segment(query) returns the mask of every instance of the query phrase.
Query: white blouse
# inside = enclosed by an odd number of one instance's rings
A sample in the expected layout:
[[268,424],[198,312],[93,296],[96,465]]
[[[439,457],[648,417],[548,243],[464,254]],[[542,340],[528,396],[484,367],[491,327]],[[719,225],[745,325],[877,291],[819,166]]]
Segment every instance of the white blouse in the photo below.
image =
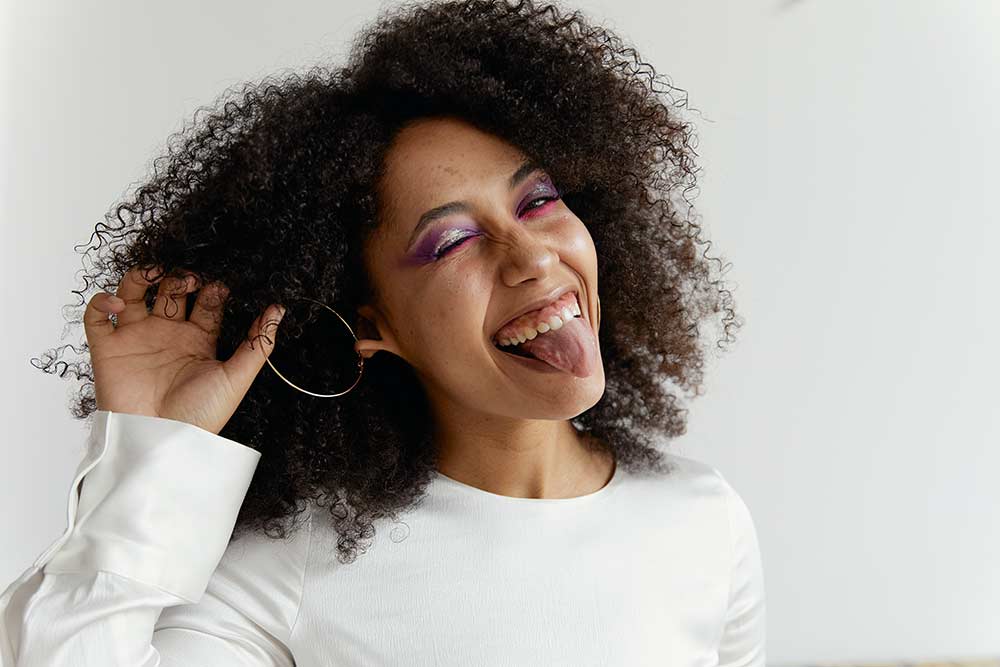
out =
[[336,538],[327,510],[312,505],[300,529],[283,542],[252,533],[230,541],[237,516],[261,453],[196,426],[171,419],[97,411],[69,496],[66,531],[0,596],[0,667],[203,667],[512,666],[712,667],[765,665],[765,590],[757,536],[748,507],[714,467],[668,452],[677,469],[667,475],[628,473],[620,467],[606,487],[584,496],[560,499],[515,498],[491,493],[436,473],[419,504],[394,520],[376,520],[372,545],[348,565],[336,560]]

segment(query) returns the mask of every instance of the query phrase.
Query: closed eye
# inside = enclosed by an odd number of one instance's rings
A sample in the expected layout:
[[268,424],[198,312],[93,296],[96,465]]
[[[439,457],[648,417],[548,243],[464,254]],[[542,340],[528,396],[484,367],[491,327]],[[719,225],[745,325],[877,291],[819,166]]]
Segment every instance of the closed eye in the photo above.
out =
[[[561,198],[558,196],[547,196],[533,199],[528,204],[522,211],[522,213],[529,211],[537,210],[543,207],[546,203],[555,201]],[[537,206],[531,206],[536,202],[544,202]]]
[[465,241],[472,237],[472,235],[468,235],[446,245],[436,252],[434,256],[437,259],[448,253],[451,249],[456,247]]
[[[543,208],[549,203],[561,199],[560,195],[539,197],[529,201],[527,206],[522,209],[521,213],[536,211]],[[467,240],[476,235],[470,234],[449,243],[439,249],[434,255],[435,260],[439,259],[450,252],[453,249],[459,246]]]

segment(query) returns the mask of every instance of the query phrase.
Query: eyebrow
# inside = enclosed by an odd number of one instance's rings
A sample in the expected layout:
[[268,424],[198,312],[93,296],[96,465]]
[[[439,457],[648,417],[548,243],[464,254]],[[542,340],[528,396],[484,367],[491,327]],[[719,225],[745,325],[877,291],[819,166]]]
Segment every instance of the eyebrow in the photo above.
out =
[[[422,230],[433,221],[454,213],[468,212],[471,208],[467,201],[452,201],[430,209],[421,215],[409,238],[406,248],[409,249]],[[532,174],[542,168],[532,158],[526,158],[508,180],[508,189],[512,190],[525,180]]]

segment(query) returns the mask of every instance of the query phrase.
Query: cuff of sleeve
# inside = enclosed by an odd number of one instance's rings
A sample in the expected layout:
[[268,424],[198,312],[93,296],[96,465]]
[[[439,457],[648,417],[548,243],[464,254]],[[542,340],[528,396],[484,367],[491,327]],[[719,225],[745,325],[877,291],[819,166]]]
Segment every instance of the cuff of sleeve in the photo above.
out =
[[193,603],[199,602],[228,545],[238,514],[261,455],[254,449],[191,424],[164,418],[97,410],[88,442],[88,453],[70,496],[69,523],[65,536],[45,556],[44,572],[60,573],[108,571],[163,589]]

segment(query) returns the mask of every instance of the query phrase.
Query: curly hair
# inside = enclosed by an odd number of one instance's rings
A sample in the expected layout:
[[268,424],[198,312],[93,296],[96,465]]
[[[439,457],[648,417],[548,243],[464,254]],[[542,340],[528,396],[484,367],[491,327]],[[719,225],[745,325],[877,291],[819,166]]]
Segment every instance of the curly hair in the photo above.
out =
[[[721,277],[728,267],[711,257],[688,196],[696,187],[694,130],[679,114],[688,102],[623,40],[577,12],[525,0],[463,0],[398,6],[385,10],[355,38],[345,67],[316,66],[228,89],[166,142],[166,154],[153,161],[152,174],[98,223],[84,251],[84,288],[72,291],[81,301],[63,308],[70,325],[78,325],[92,290],[114,291],[127,270],[136,265],[168,275],[194,274],[203,284],[219,280],[229,288],[216,352],[225,359],[247,338],[248,324],[269,305],[304,295],[352,315],[375,295],[361,252],[386,206],[378,194],[385,153],[398,130],[420,117],[456,116],[515,145],[544,167],[560,187],[565,204],[586,224],[598,253],[606,390],[599,402],[570,421],[579,432],[594,437],[626,470],[665,469],[656,440],[674,438],[686,432],[684,400],[703,393],[704,362],[711,343],[699,336],[703,322],[721,312],[719,348],[724,348],[741,324]],[[338,536],[337,558],[349,564],[371,544],[375,522],[417,504],[431,478],[436,459],[426,395],[411,367],[396,355],[378,354],[367,360],[361,384],[340,399],[316,399],[297,392],[264,367],[221,434],[263,454],[238,516],[233,538],[249,530],[284,539],[310,500],[327,508]],[[86,339],[78,349],[69,345],[50,349],[32,363],[46,372],[83,380],[70,405],[75,418],[86,419],[96,408]],[[292,351],[276,367],[293,375],[311,372],[309,359]],[[285,317],[279,335],[287,341],[302,336],[308,322]],[[355,375],[330,374],[324,386],[347,387]],[[60,359],[68,347],[81,357],[77,362]],[[156,285],[146,293],[151,308]]]

